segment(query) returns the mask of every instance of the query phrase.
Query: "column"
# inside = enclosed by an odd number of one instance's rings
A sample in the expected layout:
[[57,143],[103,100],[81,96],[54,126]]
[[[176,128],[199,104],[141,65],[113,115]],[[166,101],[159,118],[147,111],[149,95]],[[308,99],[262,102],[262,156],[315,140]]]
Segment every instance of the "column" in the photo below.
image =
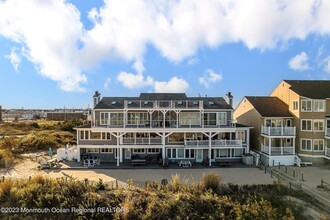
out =
[[295,155],[295,138],[292,139],[293,147],[293,155]]
[[164,167],[166,155],[165,152],[166,154],[165,149],[165,132],[163,132],[162,137],[162,151],[163,165]]
[[270,156],[271,154],[271,138],[269,138],[269,143],[268,148],[269,146],[269,152],[268,152]]
[[77,147],[77,162],[80,162],[81,160],[80,147]]
[[246,145],[247,143],[246,148],[246,153],[249,153],[249,148],[250,140],[249,133],[250,129],[248,128],[246,132]]
[[119,166],[120,159],[119,152],[119,135],[118,131],[116,136],[117,140],[117,166]]
[[212,148],[211,143],[211,131],[209,134],[209,150],[208,154],[209,160],[209,166],[211,166],[211,146]]

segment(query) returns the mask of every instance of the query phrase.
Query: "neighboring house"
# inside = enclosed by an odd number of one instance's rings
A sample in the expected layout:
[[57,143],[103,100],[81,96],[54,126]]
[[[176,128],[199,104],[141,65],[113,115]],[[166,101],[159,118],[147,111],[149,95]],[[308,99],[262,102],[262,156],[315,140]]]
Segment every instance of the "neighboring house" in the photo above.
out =
[[78,161],[82,155],[88,154],[99,158],[105,162],[115,162],[118,166],[124,162],[129,162],[133,159],[141,158],[157,162],[162,161],[177,162],[182,160],[197,163],[206,163],[210,165],[215,161],[231,160],[240,161],[244,153],[249,153],[249,127],[236,125],[233,121],[232,95],[228,94],[228,103],[221,97],[188,97],[183,93],[141,93],[139,97],[105,97],[101,99],[100,93],[96,92],[93,97],[94,105],[92,112],[92,123],[88,125],[77,127],[77,139]]
[[[238,123],[244,123],[254,127],[251,134],[251,147],[260,152],[265,163],[269,164],[281,162],[288,164],[293,164],[292,158],[287,155],[296,154],[304,160],[319,162],[330,158],[330,81],[320,80],[283,80],[271,93],[269,97],[244,97],[234,112],[234,116]],[[261,108],[265,115],[257,114]],[[272,147],[282,146],[280,154],[278,148]],[[288,147],[295,146],[292,150]],[[277,140],[281,137],[281,141]]]
[[86,118],[83,111],[79,112],[47,112],[47,120],[65,121],[77,119],[82,119]]

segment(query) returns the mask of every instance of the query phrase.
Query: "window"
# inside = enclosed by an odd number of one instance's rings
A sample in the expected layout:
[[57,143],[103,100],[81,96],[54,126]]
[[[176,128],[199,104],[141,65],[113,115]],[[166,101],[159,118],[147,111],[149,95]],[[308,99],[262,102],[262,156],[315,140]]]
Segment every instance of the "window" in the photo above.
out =
[[226,125],[227,123],[227,113],[225,112],[220,112],[219,111],[218,116],[219,125]]
[[266,127],[282,127],[282,119],[267,119],[266,122]]
[[133,148],[133,153],[136,154],[145,154],[145,148],[135,148],[134,150]]
[[314,120],[314,125],[313,129],[314,131],[318,131],[323,132],[324,130],[324,121],[322,120]]
[[96,140],[100,140],[101,138],[101,133],[99,132],[91,132],[90,135],[90,139]]
[[179,148],[181,149],[177,149],[177,158],[184,158],[184,154],[185,152],[183,148]]
[[314,100],[314,111],[317,112],[324,112],[325,110],[325,101],[323,100]]
[[116,101],[112,101],[112,103],[110,104],[115,105],[116,103]]
[[312,144],[312,140],[310,139],[301,139],[301,150],[307,151],[311,151],[312,147],[311,148]]
[[180,125],[200,125],[200,113],[198,112],[181,112],[180,115]]
[[101,112],[100,115],[100,124],[103,125],[104,125],[108,124],[109,114],[108,112]]
[[134,125],[149,124],[149,114],[147,113],[129,113],[127,114],[128,116],[128,120],[127,118],[128,122],[126,122],[130,125]]
[[312,120],[301,120],[301,131],[312,131]]
[[123,113],[113,112],[115,113],[110,113],[110,125],[117,126],[123,125],[124,121],[124,117]]
[[103,132],[101,133],[102,135],[102,140],[111,140],[111,134],[107,132]]
[[298,107],[299,103],[297,100],[294,100],[293,103],[293,111],[298,111],[299,109],[299,105]]
[[88,140],[89,138],[89,131],[85,130],[87,131],[80,131],[80,139],[83,140]]
[[185,158],[188,159],[194,159],[195,157],[195,152],[194,151],[196,150],[192,149],[186,149],[185,152]]
[[314,139],[313,142],[313,150],[316,151],[324,151],[324,140],[322,139]]
[[89,153],[99,153],[99,148],[86,148],[86,152]]
[[158,148],[148,148],[147,151],[148,154],[159,154],[160,153],[160,149]]
[[215,126],[216,124],[216,113],[204,113],[204,125],[209,126]]
[[113,153],[113,149],[111,148],[100,148],[100,153],[108,153],[112,154]]
[[245,131],[237,131],[236,134],[236,139],[238,140],[242,140],[242,142],[245,142]]
[[312,100],[301,100],[301,111],[307,112],[312,111]]

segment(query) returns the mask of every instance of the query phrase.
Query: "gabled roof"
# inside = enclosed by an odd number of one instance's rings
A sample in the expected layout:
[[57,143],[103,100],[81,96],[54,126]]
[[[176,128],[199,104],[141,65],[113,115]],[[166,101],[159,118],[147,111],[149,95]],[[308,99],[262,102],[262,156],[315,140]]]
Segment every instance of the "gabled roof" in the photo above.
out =
[[138,100],[150,101],[159,100],[167,100],[165,101],[174,100],[183,101],[187,100],[194,101],[198,101],[202,100],[203,102],[203,108],[206,109],[232,109],[232,107],[226,102],[224,98],[220,97],[187,97],[185,93],[141,93],[139,97],[103,97],[99,103],[93,108],[96,109],[124,109],[124,101],[127,100],[131,101]]
[[302,96],[313,99],[323,99],[330,98],[330,80],[283,80],[290,85],[291,85],[290,89],[299,95]]
[[246,96],[245,98],[250,102],[259,113],[262,117],[293,117],[291,113],[290,114],[289,109],[288,105],[283,102],[283,101],[276,97],[264,96]]

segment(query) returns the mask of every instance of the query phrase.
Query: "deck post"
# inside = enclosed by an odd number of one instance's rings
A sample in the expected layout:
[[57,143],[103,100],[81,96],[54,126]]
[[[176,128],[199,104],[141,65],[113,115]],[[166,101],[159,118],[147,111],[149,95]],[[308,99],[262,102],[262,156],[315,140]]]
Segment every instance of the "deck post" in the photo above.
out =
[[117,140],[117,153],[116,151],[117,155],[117,166],[119,166],[120,159],[119,156],[119,136],[120,138],[118,131],[116,136]]
[[211,166],[211,146],[212,148],[211,143],[211,131],[209,134],[209,150],[208,154],[209,160],[209,166]]
[[81,160],[81,158],[80,147],[77,147],[77,162],[80,162]]
[[162,157],[163,161],[162,159],[163,165],[164,167],[165,164],[165,156],[166,158],[165,154],[166,156],[165,151],[165,132],[163,132],[162,137]]
[[269,146],[268,152],[269,150],[268,154],[271,155],[271,139],[270,137],[268,142],[269,142],[268,148]]

